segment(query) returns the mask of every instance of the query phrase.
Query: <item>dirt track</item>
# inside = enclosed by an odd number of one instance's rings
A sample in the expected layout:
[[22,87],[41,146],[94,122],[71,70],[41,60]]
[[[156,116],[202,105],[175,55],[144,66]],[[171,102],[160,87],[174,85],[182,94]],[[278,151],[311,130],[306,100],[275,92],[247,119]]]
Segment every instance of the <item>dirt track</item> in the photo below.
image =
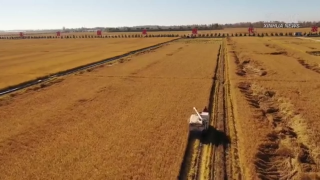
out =
[[207,104],[219,45],[215,40],[203,40],[196,40],[196,43],[182,40],[154,51],[132,56],[121,63],[103,67],[87,73],[73,75],[66,78],[61,82],[48,87],[28,92],[6,100],[0,107],[0,179],[18,179],[22,177],[26,179],[136,179],[176,179],[187,141],[188,129],[187,120],[192,112],[192,106],[202,107]]

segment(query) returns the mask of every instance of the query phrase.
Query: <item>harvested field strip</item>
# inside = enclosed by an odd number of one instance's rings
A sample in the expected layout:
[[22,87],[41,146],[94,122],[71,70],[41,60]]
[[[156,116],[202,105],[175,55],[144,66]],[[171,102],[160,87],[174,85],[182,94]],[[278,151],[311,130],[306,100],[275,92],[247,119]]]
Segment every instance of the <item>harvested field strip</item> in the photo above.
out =
[[223,45],[219,59],[217,71],[217,76],[215,77],[216,81],[215,98],[210,101],[214,103],[213,106],[214,107],[211,112],[214,118],[212,124],[215,129],[215,134],[209,139],[213,138],[214,144],[215,145],[214,150],[214,157],[212,179],[217,180],[228,179],[232,179],[232,174],[227,174],[227,165],[231,164],[227,159],[226,154],[228,150],[227,148],[230,143],[229,134],[227,126],[228,121],[226,111],[226,103],[225,78],[225,58],[224,54],[225,50]]
[[[187,119],[192,111],[192,106],[201,107],[207,103],[211,85],[212,79],[183,79],[179,74],[187,74],[189,67],[193,67],[192,71],[199,71],[211,72],[195,77],[213,77],[216,54],[211,53],[215,45],[209,44],[205,53],[195,45],[188,45],[193,46],[194,51],[204,53],[195,65],[194,63],[197,53],[191,52],[187,49],[183,49],[181,54],[177,53],[172,56],[165,55],[180,47],[172,44],[140,56],[133,56],[131,60],[111,66],[106,66],[87,73],[70,76],[58,84],[38,91],[30,91],[13,98],[10,103],[0,106],[0,179],[8,180],[23,177],[30,179],[137,179],[145,180],[156,179],[164,179],[169,180],[177,178],[184,151],[187,144],[188,128]],[[153,73],[149,77],[147,69],[161,69],[169,63],[160,63],[165,60],[175,64],[183,59],[184,63],[170,75],[179,78],[153,79]],[[141,78],[129,77],[139,69],[144,69],[135,75],[150,78]],[[202,68],[202,63],[206,63],[206,69]],[[158,61],[161,61],[152,66],[148,65]],[[126,77],[107,77],[113,75]]]
[[298,59],[298,62],[302,65],[308,69],[309,69],[318,73],[320,73],[320,63],[315,64],[317,63],[310,64],[306,62],[306,61],[302,59]]
[[[272,42],[278,45],[286,48],[290,50],[293,50],[297,52],[305,53],[314,52],[318,52],[320,49],[320,44],[316,42],[310,42],[300,39],[293,38],[285,40],[286,39],[274,39],[268,38],[269,42]],[[312,53],[311,55],[313,55]]]
[[[234,105],[234,119],[230,118],[229,122],[233,120],[237,131],[236,132],[239,137],[237,140],[239,147],[235,152],[239,152],[239,162],[242,179],[254,180],[259,179],[319,179],[319,138],[317,131],[319,126],[318,99],[314,98],[318,93],[319,86],[318,74],[308,70],[298,62],[299,56],[304,59],[308,57],[314,58],[306,53],[300,53],[284,47],[272,42],[264,42],[264,40],[252,39],[248,42],[244,39],[238,39],[232,38],[228,41],[230,64],[230,75],[232,98]],[[264,76],[259,76],[252,73],[236,74],[239,70],[239,66],[247,64],[252,62],[257,62],[256,67],[265,69],[268,73]],[[232,133],[230,130],[231,142],[231,146],[233,144]],[[245,91],[243,87],[249,87]],[[240,179],[241,176],[233,176]]]
[[[154,45],[150,47],[144,48],[138,50],[132,51],[128,53],[111,58],[106,59],[101,61],[96,62],[81,66],[72,68],[65,71],[57,72],[59,73],[54,73],[48,76],[38,78],[34,80],[29,81],[13,86],[0,90],[0,96],[6,94],[26,88],[36,84],[41,83],[48,81],[52,78],[54,77],[58,77],[66,75],[80,71],[90,68],[98,66],[108,62],[128,56],[135,53],[140,53],[138,52],[143,51],[150,50],[158,48],[166,43],[174,41],[175,40],[172,40],[170,41]],[[9,79],[8,77],[5,78]]]
[[320,51],[307,51],[307,53],[315,56],[320,56]]
[[[189,142],[184,159],[180,172],[180,179],[210,179],[214,180],[227,179],[232,179],[233,175],[231,172],[238,170],[233,170],[232,163],[237,164],[237,159],[231,161],[231,158],[234,158],[230,150],[229,128],[227,119],[228,117],[226,108],[228,108],[226,102],[228,98],[224,85],[225,77],[224,51],[225,51],[223,44],[219,51],[217,62],[213,83],[209,99],[209,107],[211,119],[209,129],[205,136],[201,137],[200,141],[191,135],[189,135]],[[233,146],[237,146],[235,142]]]
[[230,72],[228,50],[227,45],[225,48],[225,79],[226,83],[225,87],[226,99],[226,105],[225,109],[226,113],[227,125],[228,133],[229,131],[230,142],[227,153],[227,157],[229,162],[227,169],[227,174],[233,178],[234,179],[240,180],[244,180],[243,175],[244,175],[243,170],[241,167],[240,162],[238,144],[238,134],[236,126],[236,122],[235,120],[233,98],[235,97],[232,97],[230,87],[231,87],[230,76]]
[[[311,80],[313,79],[309,80],[294,80],[280,79],[276,79],[278,80],[273,79],[269,78],[271,79],[262,79],[260,80],[259,78],[259,81],[264,82],[285,82],[298,83],[302,83],[306,82],[309,83],[313,83],[320,82],[320,80]],[[255,78],[246,78],[246,80],[251,81],[258,80]],[[237,78],[234,78],[230,80],[234,80]]]
[[[302,81],[301,77],[306,81],[312,81],[317,79],[313,76],[317,74],[309,70],[312,70],[316,72],[318,64],[316,59],[312,56],[305,53],[300,53],[293,50],[289,49],[270,41],[266,42],[265,40],[251,39],[251,43],[249,43],[239,46],[236,44],[242,44],[240,39],[233,39],[229,41],[230,50],[232,50],[232,54],[236,67],[235,74],[244,78],[242,79],[253,79],[255,78],[265,80],[269,79],[273,79],[276,81]],[[305,69],[306,65],[310,67],[310,69]],[[299,60],[304,60],[303,63]],[[238,78],[233,76],[232,76],[232,78]],[[290,63],[290,69],[288,67]]]
[[[279,42],[275,41],[273,41],[277,44],[268,47],[275,48],[281,49],[281,48],[281,47],[278,46],[283,46],[294,50],[300,52],[302,52],[304,55],[302,56],[298,54],[291,53],[291,56],[287,51],[289,50],[286,50],[282,49],[282,51],[282,52],[285,52],[280,55],[282,55],[295,58],[302,66],[306,68],[315,72],[320,73],[320,64],[317,60],[313,60],[309,57],[305,56],[306,55],[304,54],[309,54],[313,56],[318,56],[318,54],[320,54],[318,51],[302,51],[296,48],[293,48],[289,45],[285,45]],[[309,60],[304,60],[307,59]]]
[[277,39],[269,38],[267,39],[270,44],[271,49],[272,48],[276,47],[280,49],[284,49],[280,47],[283,47],[287,49],[292,50],[293,50],[297,52],[305,53],[309,48],[302,46],[305,44],[306,44],[303,40],[295,38],[291,38],[286,40],[282,38],[283,39]]
[[234,59],[235,57],[235,62],[237,65],[237,70],[236,74],[240,76],[252,76],[256,77],[263,76],[267,75],[267,71],[263,68],[260,66],[263,66],[259,62],[252,60],[249,59],[241,61],[240,60],[238,57],[238,56],[235,51],[233,51]]
[[[200,179],[204,176],[210,180],[212,173],[213,169],[211,161],[213,158],[213,150],[212,152],[213,145],[210,138],[212,138],[213,133],[214,130],[212,126],[213,120],[213,116],[212,112],[213,108],[213,97],[215,94],[216,83],[215,79],[216,79],[221,49],[221,44],[218,51],[218,54],[216,59],[217,63],[215,69],[211,69],[211,71],[214,71],[212,85],[209,97],[208,104],[211,119],[210,120],[210,124],[209,131],[206,138],[201,137],[199,139],[198,135],[190,134],[188,136],[188,145],[187,145],[183,161],[181,165],[179,176],[180,180],[190,179],[194,180],[195,179]],[[208,143],[208,146],[203,145]]]
[[[85,39],[76,39],[63,41],[59,40],[28,40],[4,41],[2,42],[0,54],[4,55],[0,57],[0,89],[18,84],[41,77],[76,67],[88,64],[124,54],[130,52],[173,40],[178,38],[164,38],[158,39],[154,38],[144,39],[134,38],[123,41],[125,40],[113,39],[103,39],[105,40],[98,39],[93,40]],[[16,74],[18,72],[21,74]]]
[[202,139],[200,139],[200,143],[201,147],[200,152],[199,163],[197,171],[199,172],[194,179],[213,179],[219,176],[214,173],[222,171],[225,172],[225,166],[218,166],[215,164],[220,163],[216,160],[219,160],[218,156],[220,157],[221,153],[217,155],[217,146],[224,146],[224,140],[227,139],[223,137],[224,134],[220,132],[217,128],[218,114],[218,110],[220,103],[218,98],[221,92],[219,92],[219,80],[224,77],[220,73],[224,70],[222,65],[223,57],[223,43],[220,47],[219,52],[217,56],[217,63],[213,80],[209,98],[209,103],[208,105],[211,119],[210,120],[210,125],[208,131]]
[[[297,39],[290,39],[286,41],[282,40],[280,40],[268,39],[268,41],[273,43],[275,44],[271,45],[269,44],[271,48],[273,47],[274,49],[277,45],[278,48],[282,49],[281,47],[285,47],[286,49],[293,50],[297,52],[306,53],[315,56],[319,56],[320,44],[316,43],[311,43],[299,42],[299,43],[295,41]],[[284,50],[284,55],[288,54],[287,53],[285,49],[282,50]]]
[[299,39],[312,40],[313,41],[320,42],[320,40],[319,39],[309,38],[302,37],[298,37]]
[[[310,178],[309,174],[312,173],[317,172],[318,165],[315,159],[316,155],[318,154],[320,149],[311,144],[308,135],[304,132],[308,132],[307,127],[301,115],[295,113],[295,111],[290,103],[287,99],[276,96],[276,92],[264,88],[255,84],[241,82],[239,87],[246,97],[251,106],[257,110],[257,118],[261,118],[263,121],[267,121],[273,127],[273,131],[268,134],[264,142],[260,144],[259,152],[256,155],[257,160],[255,164],[256,166],[256,170],[259,174],[259,178],[264,180],[271,179],[300,179],[308,177]],[[311,147],[317,149],[310,149]]]

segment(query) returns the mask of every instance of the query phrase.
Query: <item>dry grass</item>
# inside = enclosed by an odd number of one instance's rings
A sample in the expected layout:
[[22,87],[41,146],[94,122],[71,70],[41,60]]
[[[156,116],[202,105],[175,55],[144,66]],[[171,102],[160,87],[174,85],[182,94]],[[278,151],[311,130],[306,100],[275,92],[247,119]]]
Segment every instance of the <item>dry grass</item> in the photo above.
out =
[[102,67],[93,71],[70,76],[57,85],[37,91],[30,91],[12,98],[14,100],[0,106],[0,179],[53,179],[169,179],[177,179],[187,141],[188,131],[187,120],[190,115],[193,106],[203,107],[208,101],[216,57],[219,43],[188,43],[180,41],[140,56],[132,56],[130,61]]
[[[315,62],[317,57],[307,53],[302,49],[310,47],[319,48],[317,42],[310,42],[288,38],[272,38],[268,39],[254,38],[231,38],[228,43],[230,68],[229,70],[232,88],[232,95],[234,98],[236,127],[238,131],[240,155],[240,161],[245,174],[246,179],[306,179],[315,178],[320,169],[319,158],[320,151],[318,143],[320,139],[320,136],[317,130],[320,126],[319,120],[320,115],[318,111],[320,102],[315,98],[319,92],[320,83],[318,79],[319,74],[312,69],[302,65],[299,59],[308,59],[308,61]],[[243,74],[236,74],[241,69],[248,70],[242,67],[250,63],[252,68],[259,69],[263,68],[267,73],[265,76],[260,76],[250,70]],[[300,44],[295,44],[291,42],[300,42]]]
[[54,39],[28,40],[17,40],[13,41],[7,40],[1,41],[0,74],[0,89],[9,86],[17,84],[43,76],[75,67],[123,54],[128,52],[171,40],[172,38],[153,38],[141,39],[134,38],[130,39],[76,39],[62,40],[64,41]]

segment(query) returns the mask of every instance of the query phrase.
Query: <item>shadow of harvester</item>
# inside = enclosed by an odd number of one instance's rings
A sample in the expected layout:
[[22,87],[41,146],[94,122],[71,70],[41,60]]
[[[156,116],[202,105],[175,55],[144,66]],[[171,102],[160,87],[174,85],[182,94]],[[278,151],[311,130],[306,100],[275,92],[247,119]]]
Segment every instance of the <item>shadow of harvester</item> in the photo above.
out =
[[218,146],[222,145],[225,146],[231,142],[230,139],[230,137],[225,134],[225,132],[218,130],[211,126],[210,125],[206,133],[204,133],[200,139],[201,143],[204,144],[213,144],[214,146]]
[[189,141],[193,141],[192,142],[197,139],[199,139],[202,144],[212,144],[215,146],[223,145],[224,146],[231,143],[230,138],[230,137],[225,134],[225,132],[216,129],[212,126],[209,126],[208,130],[207,131],[202,133],[200,132],[190,132],[189,137]]
[[210,125],[206,133],[194,132],[189,132],[189,134],[188,138],[189,142],[187,146],[185,151],[185,155],[182,163],[181,164],[179,175],[176,179],[181,180],[187,179],[188,173],[192,167],[190,165],[192,160],[192,156],[194,152],[194,146],[193,148],[194,143],[198,138],[202,144],[211,144],[217,147],[221,145],[225,147],[231,142],[229,137],[222,131],[220,131],[211,126]]

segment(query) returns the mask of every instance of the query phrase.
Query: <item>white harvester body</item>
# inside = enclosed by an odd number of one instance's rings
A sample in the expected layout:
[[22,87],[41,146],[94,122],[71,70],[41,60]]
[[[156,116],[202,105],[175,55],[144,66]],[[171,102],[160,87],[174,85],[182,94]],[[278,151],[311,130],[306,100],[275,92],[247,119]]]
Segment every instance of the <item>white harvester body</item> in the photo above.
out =
[[195,110],[196,114],[192,114],[190,117],[189,122],[189,131],[192,132],[202,132],[206,131],[209,127],[209,121],[210,117],[209,116],[209,112],[206,111],[206,107],[205,110],[203,112],[199,113],[196,109],[195,106],[193,109]]

